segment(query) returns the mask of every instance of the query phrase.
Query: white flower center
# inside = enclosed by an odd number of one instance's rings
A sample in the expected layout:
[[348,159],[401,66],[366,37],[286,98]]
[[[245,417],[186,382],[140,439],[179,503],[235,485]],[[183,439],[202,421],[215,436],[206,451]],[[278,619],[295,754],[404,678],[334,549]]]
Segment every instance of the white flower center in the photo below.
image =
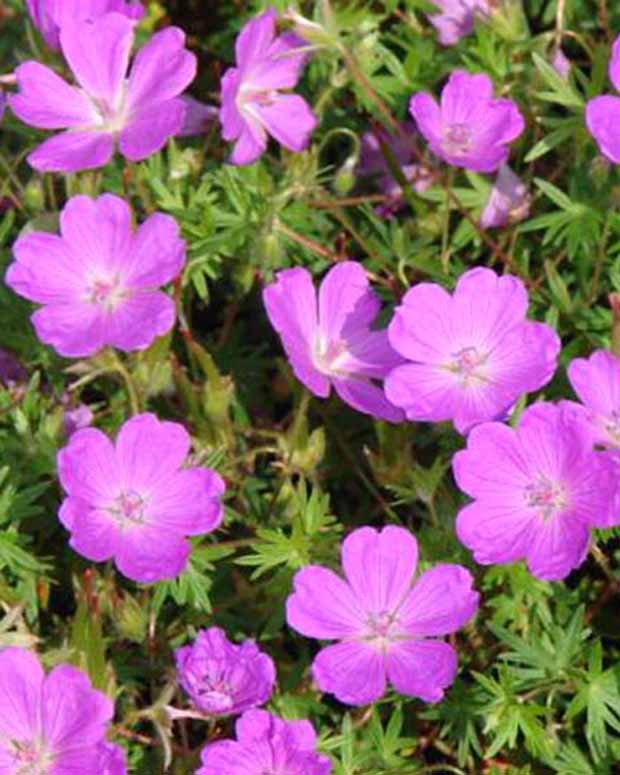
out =
[[108,510],[117,520],[122,526],[138,525],[144,522],[146,499],[135,491],[130,489],[119,494],[112,503]]
[[453,372],[458,377],[460,384],[464,387],[469,387],[488,382],[488,378],[485,367],[488,356],[486,353],[481,353],[476,347],[470,346],[451,354],[452,360],[444,367],[449,371]]
[[53,763],[53,756],[46,751],[41,741],[12,741],[12,749],[13,763],[16,768],[14,771],[15,775],[50,775],[51,770]]
[[540,517],[546,521],[550,519],[567,507],[569,500],[565,488],[559,483],[551,480],[543,475],[541,475],[525,487],[524,493],[526,505],[538,511]]
[[444,129],[443,134],[442,143],[444,150],[451,154],[458,155],[464,155],[471,151],[473,140],[473,131],[470,126],[463,124],[451,124]]
[[95,277],[88,282],[86,291],[83,297],[84,301],[101,307],[108,311],[114,310],[127,296],[127,292],[121,285],[119,277],[117,275],[113,277]]
[[365,623],[366,628],[365,631],[364,640],[381,652],[385,652],[391,643],[398,639],[399,635],[399,624],[396,612],[382,612],[378,614],[370,614]]
[[613,446],[620,446],[620,412],[615,410],[603,419],[603,427]]
[[126,80],[120,89],[115,103],[111,104],[103,100],[97,100],[90,95],[84,92],[91,104],[93,112],[93,121],[94,127],[98,130],[115,134],[120,133],[128,124],[130,117],[130,112],[127,103],[127,89],[128,81]]
[[330,341],[320,334],[316,338],[312,352],[312,360],[316,369],[327,376],[342,376],[346,374],[342,367],[348,355],[347,343],[341,340]]

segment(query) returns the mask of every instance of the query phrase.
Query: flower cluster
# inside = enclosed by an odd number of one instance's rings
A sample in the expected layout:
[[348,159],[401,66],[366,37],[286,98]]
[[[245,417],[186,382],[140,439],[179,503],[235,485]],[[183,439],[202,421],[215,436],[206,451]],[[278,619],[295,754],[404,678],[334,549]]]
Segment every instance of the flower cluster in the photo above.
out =
[[[525,561],[533,577],[551,581],[565,579],[588,555],[593,530],[620,526],[620,357],[603,349],[570,362],[566,373],[579,401],[527,400],[550,383],[558,368],[562,342],[552,326],[529,318],[529,291],[521,277],[477,266],[461,272],[453,289],[436,282],[416,282],[396,301],[391,284],[382,297],[370,285],[376,278],[361,263],[339,255],[316,289],[311,271],[299,265],[279,271],[263,289],[263,305],[296,377],[313,395],[326,400],[332,391],[353,410],[385,423],[452,423],[459,435],[451,469],[457,486],[470,500],[457,513],[454,533],[480,566]],[[264,155],[270,137],[291,153],[305,152],[320,119],[297,89],[313,46],[298,33],[278,27],[278,13],[271,7],[245,25],[236,41],[235,64],[223,73],[219,111],[184,94],[196,75],[197,61],[178,27],[156,31],[135,55],[136,25],[146,10],[140,3],[121,0],[27,1],[30,17],[49,48],[63,56],[71,83],[47,65],[28,60],[15,70],[16,90],[7,101],[16,118],[36,129],[56,131],[27,157],[36,171],[71,173],[108,166],[117,150],[129,162],[143,161],[165,147],[171,137],[200,133],[219,116],[223,139],[234,144],[229,163],[248,166]],[[285,606],[287,626],[305,637],[327,642],[312,659],[311,676],[317,688],[347,705],[358,706],[380,701],[388,689],[432,704],[441,701],[459,671],[455,635],[475,618],[481,600],[471,573],[461,565],[441,563],[418,572],[418,541],[409,529],[359,526],[341,544],[342,575],[322,565],[298,563]],[[15,293],[40,306],[30,318],[38,339],[64,357],[106,360],[124,378],[126,370],[115,351],[141,352],[172,331],[182,307],[164,286],[182,287],[187,248],[175,218],[152,210],[136,228],[129,202],[113,193],[69,196],[59,215],[59,233],[27,228],[14,244],[5,282]],[[57,515],[73,550],[91,562],[112,562],[121,575],[142,585],[175,580],[189,568],[192,538],[214,533],[224,520],[225,480],[204,461],[185,426],[139,410],[119,428],[114,441],[97,427],[90,407],[81,405],[64,413],[66,444],[57,454],[57,476],[65,496]],[[386,201],[378,213],[391,216],[408,202],[408,186],[419,196],[430,190],[443,163],[475,173],[496,175],[488,201],[476,216],[481,229],[500,228],[526,217],[532,202],[527,187],[508,165],[511,146],[526,130],[525,118],[514,99],[495,96],[496,86],[487,74],[451,71],[438,101],[427,91],[410,96],[412,121],[363,134],[358,172],[377,176]],[[223,629],[212,626],[175,651],[177,679],[192,702],[189,712],[166,706],[171,719],[237,716],[235,740],[221,739],[204,746],[198,775],[329,775],[333,762],[319,748],[311,722],[286,720],[260,708],[272,698],[278,672],[272,659],[252,641],[232,643]],[[125,752],[105,738],[114,707],[80,670],[63,663],[46,675],[36,655],[21,648],[0,650],[0,722],[0,773],[49,775],[92,772],[125,775]],[[429,18],[444,45],[454,44],[492,11],[488,0],[441,0]],[[620,97],[598,95],[586,105],[586,125],[607,160],[620,165]],[[620,37],[613,46],[608,76],[620,92]],[[566,63],[559,59],[555,68],[569,78]]]

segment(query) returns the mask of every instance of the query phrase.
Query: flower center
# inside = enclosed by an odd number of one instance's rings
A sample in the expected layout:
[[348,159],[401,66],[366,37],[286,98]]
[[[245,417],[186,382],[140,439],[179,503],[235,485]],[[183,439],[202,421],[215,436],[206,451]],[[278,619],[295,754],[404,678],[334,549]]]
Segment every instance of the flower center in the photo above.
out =
[[472,149],[473,135],[473,131],[470,126],[463,124],[451,124],[443,131],[443,145],[445,150],[451,154],[460,155],[467,154]]
[[370,614],[366,622],[366,628],[365,639],[371,645],[381,651],[386,651],[387,647],[398,637],[398,621],[395,613],[387,612],[382,612],[378,614]]
[[273,104],[278,95],[277,89],[262,89],[254,87],[251,83],[243,83],[239,88],[236,99],[236,104],[238,111],[248,113],[260,121],[258,114],[254,111],[253,106],[268,107]]
[[113,311],[126,296],[126,291],[121,287],[119,278],[116,276],[111,278],[105,278],[101,277],[93,279],[88,287],[84,299],[88,302],[104,308],[106,311]]
[[476,347],[470,346],[451,354],[452,359],[446,367],[447,369],[457,375],[462,386],[469,387],[478,383],[483,383],[487,381],[487,377],[484,370],[484,366],[488,356],[484,353],[479,352]]
[[44,748],[41,742],[27,741],[12,741],[12,754],[15,775],[49,775],[53,762],[53,758]]
[[119,495],[113,502],[111,506],[108,510],[122,525],[135,525],[144,523],[145,499],[133,490],[127,490]]
[[119,91],[118,97],[113,105],[103,100],[98,100],[87,94],[86,95],[91,103],[93,111],[93,122],[99,130],[116,134],[122,131],[128,123],[130,116],[126,98],[128,81],[126,81]]
[[544,520],[548,520],[564,509],[568,503],[568,498],[565,490],[563,486],[541,475],[537,479],[526,486],[524,494],[527,506],[536,509]]
[[201,703],[207,712],[221,713],[230,709],[233,705],[231,688],[225,680],[217,680],[211,681],[207,678],[199,690],[199,695]]
[[319,334],[313,347],[312,358],[314,365],[319,371],[328,376],[341,376],[347,372],[343,371],[342,366],[348,354],[347,345],[345,341],[341,340],[329,341]]

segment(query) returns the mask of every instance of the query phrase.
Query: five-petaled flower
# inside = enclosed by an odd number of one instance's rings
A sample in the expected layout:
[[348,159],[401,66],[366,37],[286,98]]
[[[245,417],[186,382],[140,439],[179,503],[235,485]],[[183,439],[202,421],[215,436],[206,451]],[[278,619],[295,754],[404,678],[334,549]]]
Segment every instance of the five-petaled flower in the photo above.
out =
[[474,553],[475,560],[482,564],[503,564],[525,559],[531,573],[540,579],[562,580],[583,562],[588,550],[590,532],[593,527],[606,528],[620,523],[620,517],[615,510],[617,489],[614,463],[606,453],[593,451],[591,433],[576,410],[568,404],[557,405],[541,402],[533,405],[524,412],[516,429],[496,422],[481,424],[470,433],[466,450],[458,452],[452,460],[457,486],[475,500],[458,513],[456,528],[459,540]]
[[276,11],[272,8],[247,23],[236,41],[236,67],[228,69],[222,77],[220,118],[225,141],[236,141],[230,160],[235,165],[251,164],[266,151],[268,134],[289,150],[299,152],[307,148],[310,136],[317,123],[317,119],[304,99],[296,94],[281,92],[296,86],[307,57],[305,42],[293,33],[286,33],[276,36]]
[[515,103],[509,99],[497,99],[493,97],[493,83],[486,74],[473,75],[460,69],[452,73],[442,92],[439,105],[429,93],[418,93],[411,98],[410,110],[419,130],[428,142],[432,152],[448,164],[479,172],[493,172],[507,161],[510,143],[522,133],[525,125],[523,117]]
[[32,232],[18,239],[13,248],[15,260],[8,269],[5,281],[17,294],[44,305],[31,316],[39,340],[52,346],[62,355],[72,357],[92,355],[107,345],[125,351],[142,350],[173,327],[175,318],[174,303],[168,295],[158,289],[178,276],[185,262],[185,242],[180,239],[178,226],[171,216],[157,213],[150,216],[136,231],[132,229],[130,205],[112,194],[105,194],[94,200],[82,195],[71,198],[64,207],[60,219],[61,237],[45,232]]
[[91,560],[99,562],[113,558],[119,571],[132,580],[147,583],[174,578],[185,569],[191,548],[186,538],[211,532],[220,524],[223,512],[221,501],[225,486],[220,476],[211,469],[193,466],[183,467],[190,451],[191,440],[184,427],[177,423],[158,420],[153,414],[135,415],[121,427],[115,444],[102,432],[92,427],[76,431],[58,455],[59,480],[67,495],[60,508],[59,519],[71,533],[70,544],[75,551]]
[[441,701],[445,689],[453,682],[457,668],[457,653],[441,637],[455,632],[466,624],[477,612],[479,596],[472,588],[472,577],[464,567],[451,564],[438,565],[415,578],[418,555],[417,542],[411,533],[403,528],[388,526],[379,531],[369,527],[358,528],[346,538],[342,546],[342,563],[346,580],[325,567],[308,566],[299,570],[294,578],[294,593],[287,599],[286,612],[288,625],[307,637],[341,641],[321,650],[312,664],[312,675],[321,690],[333,694],[343,703],[361,705],[376,701],[385,693],[387,678],[398,692],[432,702]]
[[128,73],[129,60],[134,38],[134,22],[122,14],[108,13],[93,21],[74,21],[63,26],[60,32],[61,49],[79,86],[71,86],[48,67],[33,61],[22,64],[15,71],[19,92],[9,98],[11,109],[25,123],[41,129],[65,129],[62,133],[45,141],[27,157],[29,162],[36,170],[70,172],[101,167],[109,163],[117,144],[120,153],[130,161],[140,161],[162,149],[169,138],[182,129],[186,107],[180,95],[193,79],[196,71],[196,56],[185,48],[185,36],[181,28],[169,27],[155,34],[136,55]]
[[387,401],[382,389],[374,382],[384,379],[391,369],[402,361],[389,344],[386,331],[372,330],[370,326],[380,312],[380,300],[370,288],[367,276],[361,264],[347,260],[331,268],[322,282],[317,296],[310,273],[302,268],[283,270],[276,275],[276,281],[264,289],[263,298],[270,321],[279,334],[296,376],[314,394],[325,399],[333,386],[342,400],[357,410],[378,418],[394,422],[402,419],[402,412]]
[[466,433],[476,424],[487,420],[503,419],[521,395],[538,389],[552,379],[561,345],[558,336],[548,325],[526,320],[528,296],[522,281],[512,275],[498,276],[491,269],[475,268],[461,275],[452,295],[437,284],[421,283],[409,289],[388,328],[390,343],[409,362],[392,370],[385,382],[386,395],[393,404],[403,408],[409,420],[438,422],[452,419],[458,432]]

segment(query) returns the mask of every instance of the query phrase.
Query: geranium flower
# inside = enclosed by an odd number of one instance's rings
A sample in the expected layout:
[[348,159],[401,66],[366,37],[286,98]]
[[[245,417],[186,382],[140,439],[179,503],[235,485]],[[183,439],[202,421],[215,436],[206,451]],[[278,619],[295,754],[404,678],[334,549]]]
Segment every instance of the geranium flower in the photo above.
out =
[[229,715],[238,714],[267,702],[272,694],[276,676],[274,664],[270,657],[260,651],[254,642],[246,641],[239,645],[233,644],[228,640],[224,631],[217,627],[199,631],[193,644],[175,650],[175,659],[179,681],[197,709],[206,715]]
[[347,704],[361,705],[377,701],[385,692],[388,679],[401,694],[418,697],[428,702],[438,702],[443,696],[445,688],[453,682],[457,668],[457,657],[453,647],[440,638],[462,628],[477,612],[479,596],[472,588],[472,577],[466,569],[458,565],[438,565],[415,578],[418,555],[417,542],[409,530],[389,525],[381,530],[365,527],[353,531],[342,544],[342,561],[345,579],[322,566],[306,566],[294,576],[294,593],[287,599],[286,613],[289,626],[308,637],[341,642],[322,649],[314,659],[311,672],[319,688]]
[[134,416],[121,427],[115,444],[102,432],[94,428],[81,429],[72,435],[67,445],[58,454],[58,474],[60,482],[67,495],[60,508],[59,519],[71,534],[70,545],[75,551],[93,561],[99,562],[113,559],[119,571],[132,580],[147,583],[174,578],[186,568],[191,548],[185,537],[208,533],[216,529],[221,522],[223,510],[220,500],[226,486],[216,471],[201,467],[185,467],[192,439],[179,423],[161,421],[149,413]]
[[409,362],[392,370],[385,380],[386,395],[393,404],[403,408],[409,420],[437,422],[452,420],[459,433],[467,433],[476,423],[504,418],[521,395],[539,389],[551,379],[555,371],[560,348],[560,339],[550,326],[526,320],[528,294],[521,280],[511,275],[499,277],[491,269],[477,268],[465,272],[460,278],[452,295],[435,283],[420,283],[409,290],[396,310],[388,329],[389,340],[394,349]]
[[285,721],[263,710],[249,710],[238,719],[235,727],[237,740],[222,740],[207,745],[202,752],[202,766],[195,775],[263,775],[270,773],[281,775],[329,775],[332,769],[329,757],[316,753],[316,733],[308,720]]
[[[105,735],[114,711],[112,702],[102,693],[93,689],[90,680],[83,672],[68,664],[58,665],[46,676],[37,656],[23,648],[9,647],[0,652],[0,772],[12,775],[66,775],[101,772],[96,766],[100,763],[101,747],[105,741]],[[112,770],[110,775],[125,775],[121,772]]]
[[296,376],[314,394],[323,398],[329,396],[332,385],[343,401],[359,411],[393,422],[403,419],[401,411],[389,403],[382,390],[375,382],[383,379],[394,366],[402,362],[390,346],[386,331],[371,330],[370,326],[380,311],[380,301],[371,289],[364,268],[356,262],[346,261],[333,266],[322,281],[317,298],[310,273],[301,267],[278,272],[275,282],[264,289],[263,298],[271,324],[279,334]]
[[563,579],[583,562],[588,550],[591,529],[609,527],[620,523],[620,516],[615,509],[616,484],[615,467],[608,454],[593,451],[591,434],[573,408],[541,402],[533,405],[524,412],[516,429],[500,423],[485,423],[473,429],[468,438],[467,449],[459,452],[453,457],[453,469],[457,485],[475,501],[464,507],[457,516],[456,529],[459,540],[474,553],[475,560],[484,565],[509,563],[525,559],[531,573],[538,578],[548,580]]
[[179,238],[179,228],[172,217],[157,213],[152,215],[134,232],[131,211],[127,202],[113,195],[105,194],[94,200],[82,195],[70,198],[60,215],[60,237],[46,232],[32,232],[18,239],[13,248],[15,261],[10,265],[5,278],[5,283],[21,296],[43,305],[31,318],[39,339],[55,348],[62,356],[75,357],[92,355],[106,345],[126,351],[145,349],[158,337],[168,332],[174,324],[175,310],[172,299],[157,288],[177,278],[185,262],[185,242]]
[[507,160],[509,151],[508,145],[524,131],[525,122],[516,104],[511,99],[497,99],[493,97],[493,83],[486,74],[473,75],[459,69],[452,73],[442,92],[439,105],[429,93],[418,93],[411,98],[410,110],[419,130],[428,142],[432,153],[451,165],[479,172],[494,172]]
[[235,165],[251,164],[265,152],[269,134],[288,150],[299,152],[307,148],[310,136],[317,123],[317,119],[304,99],[298,95],[280,91],[292,89],[296,86],[306,60],[307,43],[292,33],[276,34],[276,11],[272,8],[248,22],[236,40],[236,66],[227,70],[222,78],[220,119],[225,141],[236,141],[230,160]]
[[169,27],[155,34],[136,56],[128,73],[129,58],[134,40],[134,23],[120,13],[108,13],[92,22],[76,21],[61,27],[60,46],[78,85],[72,87],[48,67],[33,61],[21,65],[15,70],[19,92],[9,97],[11,109],[25,123],[41,129],[65,129],[62,133],[47,140],[28,156],[29,163],[37,170],[71,172],[104,166],[111,160],[115,147],[130,161],[140,161],[162,149],[169,138],[181,131],[186,107],[180,96],[196,74],[196,57],[185,48],[185,35],[179,28]]

